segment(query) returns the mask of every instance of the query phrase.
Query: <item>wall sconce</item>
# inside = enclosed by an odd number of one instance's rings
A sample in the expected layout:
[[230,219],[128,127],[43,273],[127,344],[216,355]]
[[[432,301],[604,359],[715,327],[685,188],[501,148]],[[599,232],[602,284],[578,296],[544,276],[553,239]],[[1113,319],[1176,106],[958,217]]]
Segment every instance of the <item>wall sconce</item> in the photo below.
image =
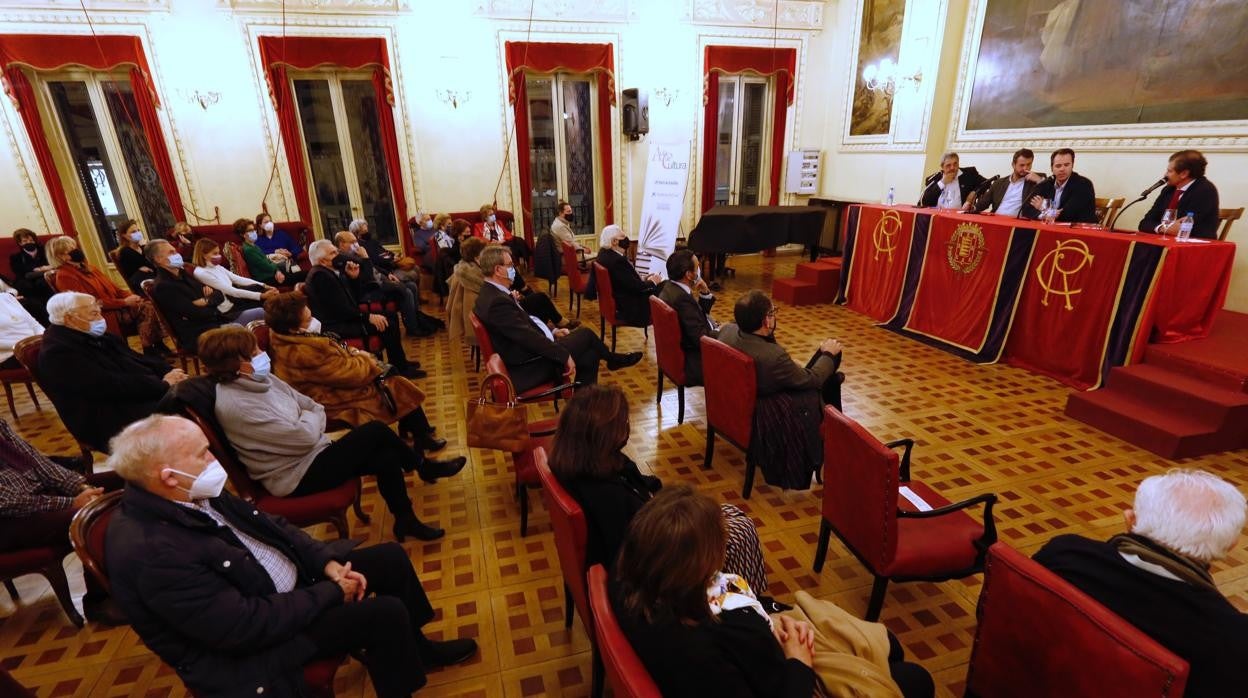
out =
[[899,86],[917,90],[922,80],[922,73],[921,68],[915,68],[912,72],[903,69],[890,58],[884,58],[878,64],[869,64],[863,70],[862,78],[867,88],[872,91],[890,95],[894,95]]
[[679,96],[679,89],[662,87],[656,89],[654,93],[656,97],[663,101],[665,107],[670,107],[672,102],[677,100]]
[[207,110],[208,106],[217,104],[220,100],[221,96],[220,92],[212,91],[202,92],[198,90],[189,93],[179,90],[190,104],[198,104],[203,110]]
[[436,89],[436,95],[439,100],[455,109],[461,104],[466,104],[471,99],[471,90]]

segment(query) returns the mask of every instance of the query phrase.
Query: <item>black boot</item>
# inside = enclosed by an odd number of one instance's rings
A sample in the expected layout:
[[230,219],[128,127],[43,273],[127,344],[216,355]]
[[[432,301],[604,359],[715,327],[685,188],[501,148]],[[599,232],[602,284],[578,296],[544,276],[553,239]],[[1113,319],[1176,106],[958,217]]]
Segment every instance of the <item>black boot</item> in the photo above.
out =
[[458,473],[465,467],[467,460],[463,455],[447,460],[441,460],[425,459],[416,465],[416,469],[422,480],[428,483],[435,483],[438,479],[452,476]]
[[444,667],[462,663],[473,657],[478,651],[477,643],[471,639],[457,639],[441,641],[432,641],[420,634],[416,641],[417,650],[425,669],[430,669]]
[[406,536],[411,536],[423,541],[433,541],[441,538],[446,534],[442,528],[431,526],[420,521],[414,513],[408,512],[405,516],[397,517],[393,528],[393,532],[396,539],[400,543],[404,541]]

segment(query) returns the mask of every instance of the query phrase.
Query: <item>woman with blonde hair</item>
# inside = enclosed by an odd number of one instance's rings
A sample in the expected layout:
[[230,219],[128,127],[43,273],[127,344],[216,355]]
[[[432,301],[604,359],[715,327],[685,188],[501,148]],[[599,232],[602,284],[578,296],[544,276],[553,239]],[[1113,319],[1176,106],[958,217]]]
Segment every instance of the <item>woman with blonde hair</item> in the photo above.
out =
[[501,221],[497,220],[497,213],[493,204],[482,204],[479,210],[481,220],[474,227],[473,235],[483,239],[488,243],[495,243],[505,245],[512,254],[513,262],[517,264],[527,264],[527,260],[531,257],[531,250],[524,238],[514,236]]
[[192,258],[194,278],[204,285],[220,291],[226,297],[218,306],[218,310],[227,314],[236,308],[242,310],[261,307],[262,302],[277,295],[277,289],[249,278],[235,274],[225,266],[220,247],[217,242],[208,238],[202,238],[194,246]]

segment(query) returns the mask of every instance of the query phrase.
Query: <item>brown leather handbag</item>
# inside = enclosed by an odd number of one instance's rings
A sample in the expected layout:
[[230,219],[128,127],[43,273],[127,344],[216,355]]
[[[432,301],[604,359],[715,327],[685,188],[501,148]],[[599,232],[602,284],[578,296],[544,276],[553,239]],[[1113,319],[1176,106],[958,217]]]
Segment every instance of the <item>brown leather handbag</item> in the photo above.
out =
[[[467,401],[467,416],[468,446],[474,448],[485,448],[517,453],[526,450],[530,440],[527,425],[526,406],[517,400],[514,387],[508,376],[498,373],[490,373],[482,380],[479,397]],[[497,383],[500,389],[505,387],[506,400],[501,402],[495,400],[503,393],[493,390]]]

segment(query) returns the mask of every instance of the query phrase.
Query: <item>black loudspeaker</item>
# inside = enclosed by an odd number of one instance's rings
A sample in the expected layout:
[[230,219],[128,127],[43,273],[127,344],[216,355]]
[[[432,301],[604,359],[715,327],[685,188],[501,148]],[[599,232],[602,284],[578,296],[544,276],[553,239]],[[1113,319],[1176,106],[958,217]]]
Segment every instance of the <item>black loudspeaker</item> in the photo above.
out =
[[623,132],[631,140],[638,140],[643,135],[647,134],[649,130],[648,99],[647,93],[636,88],[630,88],[622,91],[622,118]]

